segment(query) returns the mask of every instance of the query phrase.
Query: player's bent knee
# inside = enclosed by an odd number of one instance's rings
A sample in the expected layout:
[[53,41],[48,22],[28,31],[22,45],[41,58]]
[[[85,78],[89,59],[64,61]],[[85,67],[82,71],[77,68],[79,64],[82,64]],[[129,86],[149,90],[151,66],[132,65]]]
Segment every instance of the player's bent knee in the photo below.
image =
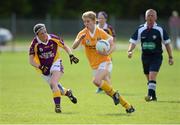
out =
[[98,87],[100,87],[101,82],[99,80],[95,79],[94,78],[93,83]]
[[50,86],[52,90],[53,88],[53,90],[58,87],[58,82],[56,81],[50,80]]

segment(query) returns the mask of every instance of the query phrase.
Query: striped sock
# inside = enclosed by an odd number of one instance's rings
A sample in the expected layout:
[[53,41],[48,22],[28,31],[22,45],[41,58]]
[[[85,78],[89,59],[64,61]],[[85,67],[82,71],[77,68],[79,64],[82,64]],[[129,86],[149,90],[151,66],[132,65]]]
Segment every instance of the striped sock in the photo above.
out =
[[108,95],[112,97],[113,96],[115,92],[111,86],[111,85],[108,84],[107,81],[103,81],[100,87],[101,89],[105,91]]
[[120,103],[125,109],[127,109],[131,107],[131,105],[120,95],[119,97]]
[[152,80],[151,79],[148,83],[148,96],[156,97],[156,81]]

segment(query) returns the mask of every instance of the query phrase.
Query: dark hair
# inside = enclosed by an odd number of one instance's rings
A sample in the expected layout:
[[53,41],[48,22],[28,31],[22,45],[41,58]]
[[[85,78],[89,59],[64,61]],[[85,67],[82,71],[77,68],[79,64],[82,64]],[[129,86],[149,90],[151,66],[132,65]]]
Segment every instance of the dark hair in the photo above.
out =
[[106,20],[108,17],[107,13],[105,11],[101,11],[97,13],[99,14],[97,15],[102,14],[105,18]]

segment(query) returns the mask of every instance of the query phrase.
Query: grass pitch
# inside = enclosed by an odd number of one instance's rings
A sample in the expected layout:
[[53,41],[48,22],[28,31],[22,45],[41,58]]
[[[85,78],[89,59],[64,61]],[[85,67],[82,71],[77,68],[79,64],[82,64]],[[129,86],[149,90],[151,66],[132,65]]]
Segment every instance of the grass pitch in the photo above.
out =
[[140,58],[140,53],[137,49],[133,57],[130,61],[127,57],[126,51],[116,51],[113,55],[113,68],[112,77],[113,87],[121,93],[124,97],[127,100],[136,108],[136,112],[130,115],[126,114],[125,110],[121,105],[114,106],[112,99],[104,94],[95,94],[96,88],[92,83],[92,73],[86,58],[82,50],[74,52],[80,58],[80,63],[76,65],[70,65],[68,56],[63,51],[62,55],[65,72],[61,80],[60,80],[64,87],[71,88],[78,99],[78,103],[73,105],[67,97],[62,97],[62,113],[57,115],[54,111],[54,107],[52,98],[52,94],[47,84],[28,62],[28,52],[17,52],[13,53],[9,52],[4,52],[0,54],[0,123],[3,124],[9,123],[10,124],[46,124],[50,123],[65,124],[131,124],[135,123],[140,124],[153,124],[157,123],[166,124],[176,124],[180,123],[180,76],[179,78],[180,70],[180,56],[178,51],[174,52],[175,63],[172,67],[168,65],[166,52],[164,52],[164,60],[159,74],[157,78],[157,92],[158,102],[144,102],[144,97],[147,92],[147,82],[142,72],[142,68]]

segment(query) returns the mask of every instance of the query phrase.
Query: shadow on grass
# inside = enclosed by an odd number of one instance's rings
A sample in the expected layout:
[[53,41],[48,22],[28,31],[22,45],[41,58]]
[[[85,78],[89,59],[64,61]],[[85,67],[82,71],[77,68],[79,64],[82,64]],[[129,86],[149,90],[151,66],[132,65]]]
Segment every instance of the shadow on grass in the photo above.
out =
[[70,112],[62,111],[61,113],[49,112],[52,114],[59,114],[62,115],[60,114],[65,115],[76,115],[80,113],[78,112]]
[[65,115],[63,114],[68,115],[76,115],[80,113],[78,112],[63,112],[59,113],[62,114]]
[[179,103],[180,105],[180,101],[176,100],[178,101],[168,100],[162,100],[160,101],[156,101],[159,103]]
[[[143,94],[141,93],[120,93],[120,95],[125,96],[141,96]],[[95,93],[97,94],[104,95],[102,94],[106,95],[107,94],[103,91],[99,93]]]
[[131,114],[123,113],[108,113],[106,114],[100,114],[98,115],[105,116],[131,116]]
[[142,93],[121,93],[122,96],[142,96]]

